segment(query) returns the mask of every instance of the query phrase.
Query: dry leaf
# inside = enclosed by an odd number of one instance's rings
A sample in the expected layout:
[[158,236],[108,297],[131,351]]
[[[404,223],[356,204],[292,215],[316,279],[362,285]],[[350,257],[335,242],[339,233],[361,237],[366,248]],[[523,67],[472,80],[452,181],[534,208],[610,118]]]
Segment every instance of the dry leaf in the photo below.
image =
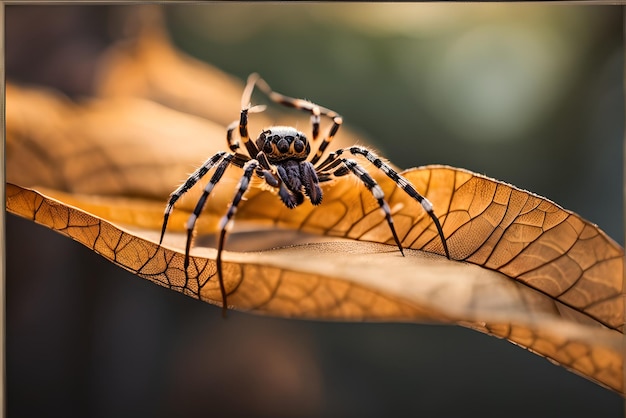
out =
[[[622,368],[623,296],[623,249],[594,225],[540,197],[494,180],[451,167],[431,166],[403,173],[434,205],[455,261],[420,251],[408,251],[404,259],[392,244],[390,233],[374,199],[352,178],[343,178],[324,186],[324,204],[316,208],[307,203],[295,210],[286,209],[272,193],[252,187],[236,218],[259,228],[268,226],[350,239],[254,252],[225,252],[225,280],[230,302],[239,309],[293,317],[364,320],[432,320],[465,325],[515,342],[623,394]],[[204,119],[143,99],[124,97],[138,92],[145,97],[169,97],[164,104],[185,102],[174,100],[179,91],[156,95],[153,85],[136,88],[142,77],[130,77],[112,97],[74,104],[55,94],[7,85],[7,181],[7,209],[70,236],[119,265],[161,285],[213,303],[220,301],[214,266],[215,251],[202,245],[206,235],[215,232],[216,221],[228,204],[241,171],[231,168],[215,191],[198,227],[200,234],[192,254],[192,280],[185,289],[182,267],[183,236],[179,233],[199,194],[196,189],[177,204],[163,248],[156,245],[166,196],[203,160],[225,146],[225,116]],[[402,243],[408,248],[442,254],[442,248],[430,219],[385,176],[372,170],[388,199]],[[110,55],[110,73],[135,66],[138,74],[155,67],[148,53],[171,54],[170,68],[188,72],[191,65],[216,92],[230,98],[228,114],[237,116],[240,85],[171,53],[162,41]],[[250,129],[256,131],[269,121],[261,114]],[[276,245],[267,240],[274,232],[262,235],[261,248]],[[236,244],[237,234],[226,244]],[[237,89],[237,101],[230,96]]]
[[[604,327],[587,316],[496,272],[417,251],[408,251],[404,258],[391,246],[353,241],[341,241],[286,247],[254,252],[226,252],[225,257],[225,277],[231,303],[239,309],[290,317],[354,320],[435,321],[461,324],[516,342],[616,391],[622,391],[622,334]],[[215,250],[204,247],[195,249],[192,263],[200,275],[184,289],[185,277],[182,266],[184,234],[175,234],[168,242],[178,250],[157,246],[158,231],[135,228],[131,230],[118,226],[34,191],[8,184],[7,205],[8,210],[69,236],[130,271],[157,284],[218,305],[221,300],[215,274]]]

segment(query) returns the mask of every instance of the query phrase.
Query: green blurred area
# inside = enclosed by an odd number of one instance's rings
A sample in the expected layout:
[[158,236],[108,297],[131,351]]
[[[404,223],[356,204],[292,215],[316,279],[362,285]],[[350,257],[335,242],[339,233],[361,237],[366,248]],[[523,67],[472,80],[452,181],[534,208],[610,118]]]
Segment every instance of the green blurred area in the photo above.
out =
[[541,194],[595,222],[623,244],[622,142],[624,122],[622,8],[614,6],[593,7],[531,4],[455,4],[315,3],[295,4],[273,3],[223,3],[209,5],[169,5],[164,8],[174,41],[183,50],[243,79],[251,72],[260,72],[278,92],[315,101],[342,114],[347,125],[365,134],[371,144],[401,168],[436,163],[466,168]]

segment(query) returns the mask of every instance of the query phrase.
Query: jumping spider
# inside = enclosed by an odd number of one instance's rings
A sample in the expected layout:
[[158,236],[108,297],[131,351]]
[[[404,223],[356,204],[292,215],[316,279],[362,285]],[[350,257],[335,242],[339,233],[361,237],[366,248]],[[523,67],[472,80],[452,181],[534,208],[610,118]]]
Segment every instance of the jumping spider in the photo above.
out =
[[[410,182],[399,174],[373,152],[364,147],[354,146],[330,152],[326,158],[319,162],[341,125],[343,120],[336,112],[305,100],[288,97],[274,91],[257,73],[250,75],[243,93],[240,118],[228,126],[226,137],[230,152],[221,151],[212,156],[201,166],[178,188],[171,194],[165,210],[159,245],[163,240],[169,216],[176,201],[210,170],[216,167],[212,177],[203,192],[186,224],[187,235],[184,264],[187,286],[191,243],[196,221],[200,215],[213,188],[219,182],[228,166],[232,164],[243,169],[243,174],[238,184],[236,193],[225,214],[220,221],[216,265],[223,305],[223,313],[227,311],[227,296],[223,281],[222,268],[222,253],[227,229],[254,175],[260,177],[270,186],[276,189],[283,204],[292,210],[304,202],[306,196],[314,206],[322,202],[321,183],[352,173],[365,185],[377,202],[384,214],[396,244],[403,256],[404,251],[396,232],[390,210],[381,188],[365,169],[354,160],[341,157],[344,152],[364,157],[396,183],[398,187],[419,203],[432,219],[441,240],[446,257],[450,258],[446,241],[439,220],[434,214],[432,204],[417,191]],[[251,106],[250,100],[256,85],[274,102],[311,113],[312,141],[308,140],[305,134],[290,126],[273,126],[262,131],[255,141],[251,141],[248,132],[248,114],[264,111],[264,106]],[[334,122],[315,153],[311,155],[311,142],[318,141],[322,114]],[[233,138],[233,131],[238,127],[241,143],[242,141],[248,154],[239,153],[240,141]]]

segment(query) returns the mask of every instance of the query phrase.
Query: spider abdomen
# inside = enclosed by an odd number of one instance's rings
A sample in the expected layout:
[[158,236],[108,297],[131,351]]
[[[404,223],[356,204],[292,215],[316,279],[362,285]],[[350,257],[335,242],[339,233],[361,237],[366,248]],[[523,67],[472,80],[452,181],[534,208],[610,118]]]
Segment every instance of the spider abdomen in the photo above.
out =
[[257,147],[266,155],[270,163],[276,163],[287,160],[292,160],[301,161],[306,159],[310,153],[311,149],[307,137],[301,132],[292,127],[284,126],[275,126],[263,131],[259,136],[256,142]]

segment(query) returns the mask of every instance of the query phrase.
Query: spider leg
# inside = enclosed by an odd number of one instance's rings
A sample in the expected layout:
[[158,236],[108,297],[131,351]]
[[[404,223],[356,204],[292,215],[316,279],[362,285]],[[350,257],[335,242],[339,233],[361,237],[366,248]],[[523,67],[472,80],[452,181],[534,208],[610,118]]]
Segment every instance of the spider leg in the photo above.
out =
[[233,158],[235,158],[235,154],[226,154],[223,159],[219,164],[209,182],[205,187],[202,194],[195,207],[186,224],[187,234],[184,263],[185,277],[185,286],[186,288],[189,278],[188,273],[188,269],[190,262],[190,250],[195,226],[196,222],[202,211],[206,203],[208,197],[214,187],[220,180],[226,169],[232,162]]
[[[263,106],[258,106],[250,107],[242,107],[239,122],[239,131],[240,137],[245,146],[250,156],[253,157],[258,154],[259,150],[254,142],[250,140],[248,129],[248,113],[257,113],[262,111],[266,108]],[[230,149],[234,151],[240,147],[238,141],[232,139],[232,132],[235,128],[238,122],[234,121],[227,129],[227,139]]]
[[317,163],[316,169],[318,173],[328,171],[328,170],[336,167],[342,163],[342,159],[339,158],[343,151],[344,150],[337,150],[329,154],[325,160],[318,164]]
[[333,117],[333,124],[330,129],[328,134],[323,140],[318,148],[317,152],[315,154],[312,158],[310,162],[313,164],[317,163],[322,156],[328,146],[333,139],[342,123],[342,118],[338,116]]
[[310,161],[313,165],[321,158],[324,152],[335,136],[343,121],[342,117],[334,111],[318,105],[306,100],[289,97],[272,90],[268,83],[255,73],[249,76],[248,81],[248,85],[255,84],[273,101],[282,105],[311,113],[312,135],[312,140],[316,141],[319,136],[321,114],[333,120],[333,123],[327,135],[320,144],[317,151]]
[[223,302],[222,311],[224,317],[226,316],[227,308],[227,295],[224,284],[222,266],[222,252],[224,247],[226,232],[231,221],[237,210],[237,208],[249,186],[252,176],[259,166],[259,161],[252,159],[245,164],[243,168],[244,172],[237,187],[236,193],[229,207],[227,212],[220,221],[219,226],[220,231],[219,236],[216,262],[218,278]]
[[160,246],[163,240],[169,217],[177,200],[200,180],[205,174],[227,154],[226,152],[219,152],[211,157],[204,163],[178,188],[170,194],[170,198],[165,210],[163,223],[159,243]]
[[334,161],[346,150],[355,155],[359,155],[363,156],[392,180],[408,195],[419,203],[431,218],[436,227],[439,236],[443,246],[446,257],[450,259],[449,249],[439,220],[433,210],[433,206],[430,201],[419,193],[409,181],[394,170],[391,166],[386,163],[373,152],[364,147],[356,146],[338,150],[330,154],[328,158],[317,167],[318,171],[324,171],[337,165]]
[[[234,121],[228,125],[227,130],[226,137],[229,148],[231,151],[236,152],[240,148],[240,144],[238,140],[233,137],[233,133],[236,128],[241,125],[241,116],[240,119]],[[262,105],[258,105],[251,107],[247,106],[242,106],[243,111],[245,110],[248,114],[253,113],[259,113],[265,110],[266,106]],[[247,115],[245,120],[246,126],[245,131],[247,134]],[[247,144],[246,146],[249,152],[250,148]]]
[[240,144],[238,140],[234,138],[233,137],[233,131],[237,128],[239,124],[239,120],[236,120],[231,123],[227,128],[227,132],[226,137],[229,148],[231,151],[235,152],[240,148]]
[[[335,160],[338,162],[329,168],[333,168],[340,164],[344,166],[332,172],[332,176],[338,177],[352,173],[366,186],[378,203],[385,215],[386,220],[391,231],[394,239],[402,255],[404,256],[404,251],[395,229],[393,220],[389,206],[384,197],[384,193],[378,184],[369,174],[366,170],[355,161],[348,159],[342,158]],[[329,173],[322,172],[321,174],[325,180],[326,180]]]
[[[263,105],[251,106],[250,102],[253,91],[259,77],[258,74],[253,73],[249,77],[246,85],[242,94],[241,103],[241,110],[239,122],[238,122],[240,137],[246,148],[249,155],[253,158],[258,154],[259,150],[254,142],[250,140],[248,129],[248,113],[259,113],[265,110],[266,107]],[[233,121],[227,128],[227,141],[231,150],[234,151],[239,148],[239,142],[232,139],[232,133],[237,126],[237,121]]]

